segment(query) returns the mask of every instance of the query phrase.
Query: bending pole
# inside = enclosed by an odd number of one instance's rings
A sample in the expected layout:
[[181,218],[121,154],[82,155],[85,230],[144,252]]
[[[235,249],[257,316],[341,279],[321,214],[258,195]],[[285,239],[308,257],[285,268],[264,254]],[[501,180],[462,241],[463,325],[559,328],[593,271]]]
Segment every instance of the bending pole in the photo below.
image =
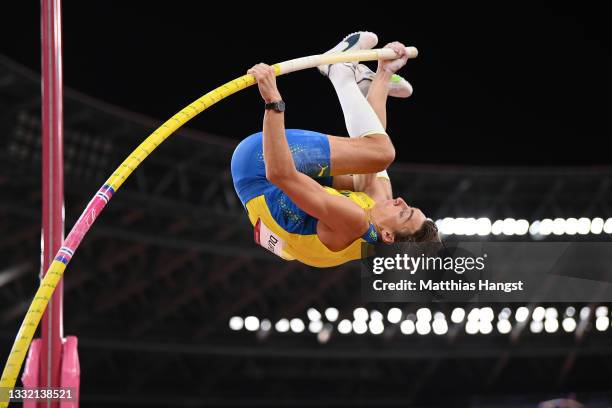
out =
[[[118,167],[90,201],[61,246],[36,293],[19,330],[0,379],[0,387],[13,388],[30,343],[44,311],[68,264],[86,233],[109,201],[123,183],[140,164],[150,154],[173,133],[195,116],[221,100],[256,83],[255,77],[248,74],[227,83],[204,95],[180,111],[164,123],[142,142]],[[326,64],[343,62],[366,61],[381,59],[394,59],[398,56],[390,49],[376,49],[332,54],[322,54],[286,61],[273,66],[277,76]],[[417,57],[417,50],[413,47],[407,47],[409,58]],[[7,407],[8,403],[0,402],[0,408]]]
[[[44,282],[44,278],[64,238],[63,208],[64,204],[63,178],[63,94],[61,16],[61,0],[41,0],[42,96],[42,222],[42,248],[41,283]],[[41,333],[41,345],[39,373],[39,388],[60,388],[60,382],[63,329],[63,279],[60,279],[42,318]],[[38,403],[39,408],[57,408],[59,403],[48,400]]]

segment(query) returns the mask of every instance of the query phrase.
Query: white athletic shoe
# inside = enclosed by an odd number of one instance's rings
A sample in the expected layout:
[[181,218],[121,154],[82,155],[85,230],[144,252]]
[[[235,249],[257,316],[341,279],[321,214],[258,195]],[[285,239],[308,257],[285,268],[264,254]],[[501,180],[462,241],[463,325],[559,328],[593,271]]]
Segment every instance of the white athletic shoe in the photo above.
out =
[[[393,74],[388,84],[389,96],[400,98],[407,98],[412,95],[413,91],[411,84],[399,75]],[[356,81],[363,95],[366,96],[375,74],[370,68],[363,64],[358,64],[355,70],[355,75]]]
[[[378,43],[378,38],[375,33],[364,31],[349,34],[339,43],[333,48],[326,52],[325,54],[338,53],[347,51],[351,51],[371,49]],[[318,66],[319,71],[325,76],[329,76],[329,71],[332,65],[330,64]],[[355,67],[357,63],[350,63]]]

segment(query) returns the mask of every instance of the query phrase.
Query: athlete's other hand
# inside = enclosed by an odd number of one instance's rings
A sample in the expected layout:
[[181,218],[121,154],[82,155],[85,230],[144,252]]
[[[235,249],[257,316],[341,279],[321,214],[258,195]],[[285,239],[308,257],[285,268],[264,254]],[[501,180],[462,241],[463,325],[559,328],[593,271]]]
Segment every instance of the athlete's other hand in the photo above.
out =
[[408,59],[408,55],[406,51],[406,47],[403,43],[397,42],[392,42],[386,45],[384,48],[389,48],[394,50],[399,57],[399,58],[392,60],[378,60],[378,70],[384,70],[392,74],[396,72],[405,65]]
[[274,68],[264,63],[257,64],[247,71],[247,73],[253,75],[257,81],[260,93],[265,102],[268,103],[279,101],[282,99],[276,84],[276,78]]

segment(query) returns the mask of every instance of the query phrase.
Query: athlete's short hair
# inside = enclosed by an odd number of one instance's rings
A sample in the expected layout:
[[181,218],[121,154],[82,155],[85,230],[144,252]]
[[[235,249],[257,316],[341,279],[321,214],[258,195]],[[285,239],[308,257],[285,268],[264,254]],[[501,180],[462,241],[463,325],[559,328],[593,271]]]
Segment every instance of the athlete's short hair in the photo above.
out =
[[441,242],[437,226],[432,220],[427,219],[423,223],[419,229],[415,232],[411,234],[405,233],[401,233],[397,232],[395,235],[395,242]]

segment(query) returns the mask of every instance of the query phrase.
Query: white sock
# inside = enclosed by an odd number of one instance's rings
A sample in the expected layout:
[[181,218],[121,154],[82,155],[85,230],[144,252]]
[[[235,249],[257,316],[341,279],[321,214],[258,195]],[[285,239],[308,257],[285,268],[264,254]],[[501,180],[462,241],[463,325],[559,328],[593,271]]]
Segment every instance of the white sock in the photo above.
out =
[[373,109],[363,95],[355,81],[354,73],[352,64],[336,64],[331,67],[329,77],[335,89],[343,111],[346,126],[350,137],[359,137],[374,134],[386,134],[385,130]]

